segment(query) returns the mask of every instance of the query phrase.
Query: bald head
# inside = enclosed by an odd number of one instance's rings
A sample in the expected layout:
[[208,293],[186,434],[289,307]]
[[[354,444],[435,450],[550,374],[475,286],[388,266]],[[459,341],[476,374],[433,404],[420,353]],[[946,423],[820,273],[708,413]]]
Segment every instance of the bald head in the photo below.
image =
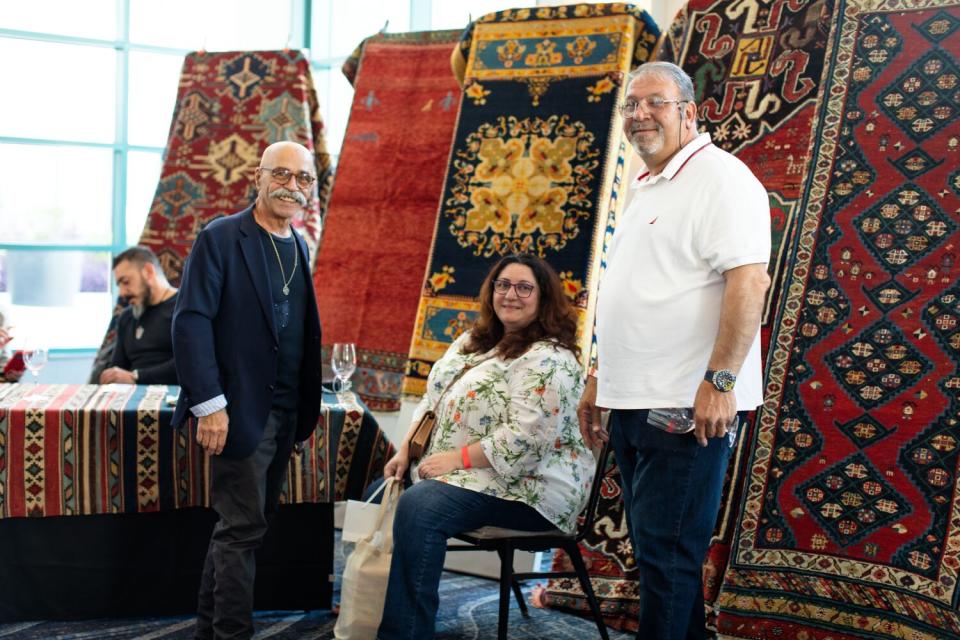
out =
[[290,222],[295,215],[303,213],[310,203],[316,178],[314,155],[305,147],[292,141],[279,141],[268,146],[262,155],[260,165],[256,172],[257,196],[254,214],[260,224],[272,232],[286,235]]
[[265,150],[261,158],[260,167],[268,166],[273,168],[280,159],[297,158],[306,163],[312,165],[313,161],[313,154],[304,146],[298,143],[291,141],[279,141],[268,146]]

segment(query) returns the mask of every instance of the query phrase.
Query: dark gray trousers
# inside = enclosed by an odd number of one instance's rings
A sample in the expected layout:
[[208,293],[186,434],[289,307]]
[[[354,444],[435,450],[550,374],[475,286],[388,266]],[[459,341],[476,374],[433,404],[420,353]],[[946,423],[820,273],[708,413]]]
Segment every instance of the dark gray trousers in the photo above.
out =
[[269,415],[260,443],[251,455],[242,459],[226,459],[219,456],[211,456],[211,504],[220,517],[211,536],[205,561],[198,598],[198,615],[195,638],[205,640],[248,639],[254,635],[252,616],[255,573],[256,568],[255,553],[267,530],[269,517],[276,511],[289,459],[294,446],[297,412],[273,410]]

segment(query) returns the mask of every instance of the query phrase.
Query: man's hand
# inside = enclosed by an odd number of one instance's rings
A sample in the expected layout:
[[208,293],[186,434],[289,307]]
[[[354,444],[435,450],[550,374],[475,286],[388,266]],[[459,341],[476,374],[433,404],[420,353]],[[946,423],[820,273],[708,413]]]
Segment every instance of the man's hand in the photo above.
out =
[[110,367],[102,372],[100,378],[100,384],[120,383],[121,384],[136,384],[137,382],[134,378],[132,372],[123,369],[119,367]]
[[733,392],[719,392],[710,382],[702,381],[698,389],[694,403],[695,436],[700,446],[704,447],[708,445],[707,437],[723,437],[736,416],[736,398]]
[[601,423],[601,408],[596,405],[597,389],[597,381],[595,377],[588,376],[577,410],[580,431],[586,445],[593,450],[601,442],[606,443],[609,439],[609,435]]
[[6,346],[13,338],[8,331],[8,329],[0,328],[0,349]]
[[222,409],[209,415],[198,418],[197,435],[197,443],[210,455],[219,455],[222,451],[226,442],[228,431],[228,424],[229,420],[226,409]]
[[402,480],[403,476],[410,464],[408,443],[404,441],[397,452],[386,464],[384,468],[384,478],[394,477],[398,480]]
[[451,451],[432,454],[423,460],[416,470],[421,479],[428,479],[440,476],[462,468],[462,463],[460,451]]

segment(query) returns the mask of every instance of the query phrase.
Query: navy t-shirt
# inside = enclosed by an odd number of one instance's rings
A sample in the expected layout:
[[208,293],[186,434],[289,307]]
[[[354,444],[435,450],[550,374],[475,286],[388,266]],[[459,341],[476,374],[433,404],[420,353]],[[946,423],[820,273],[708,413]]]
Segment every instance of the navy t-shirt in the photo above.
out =
[[[303,353],[306,311],[306,277],[307,267],[297,252],[296,239],[292,236],[284,238],[273,235],[273,244],[262,227],[260,237],[269,271],[275,324],[279,340],[277,380],[274,392],[273,407],[295,411],[299,402],[299,384]],[[289,280],[288,293],[284,294],[284,276]],[[295,255],[297,264],[294,272]],[[282,273],[280,263],[284,266]]]

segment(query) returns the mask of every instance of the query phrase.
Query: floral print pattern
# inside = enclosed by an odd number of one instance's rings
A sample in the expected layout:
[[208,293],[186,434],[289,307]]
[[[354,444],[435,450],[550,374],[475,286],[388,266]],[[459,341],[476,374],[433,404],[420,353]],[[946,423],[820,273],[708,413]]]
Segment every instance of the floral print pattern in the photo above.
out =
[[[478,440],[492,468],[458,469],[436,479],[503,499],[521,501],[535,509],[558,528],[568,533],[574,531],[578,515],[586,504],[595,469],[593,454],[585,445],[579,431],[576,409],[582,390],[581,367],[572,352],[549,341],[537,342],[518,358],[509,361],[491,354],[465,354],[461,351],[470,334],[466,333],[457,339],[432,369],[427,381],[427,392],[413,414],[413,424],[443,395],[432,440],[425,456],[438,452],[455,451]],[[451,380],[467,365],[473,366],[444,393]]]

